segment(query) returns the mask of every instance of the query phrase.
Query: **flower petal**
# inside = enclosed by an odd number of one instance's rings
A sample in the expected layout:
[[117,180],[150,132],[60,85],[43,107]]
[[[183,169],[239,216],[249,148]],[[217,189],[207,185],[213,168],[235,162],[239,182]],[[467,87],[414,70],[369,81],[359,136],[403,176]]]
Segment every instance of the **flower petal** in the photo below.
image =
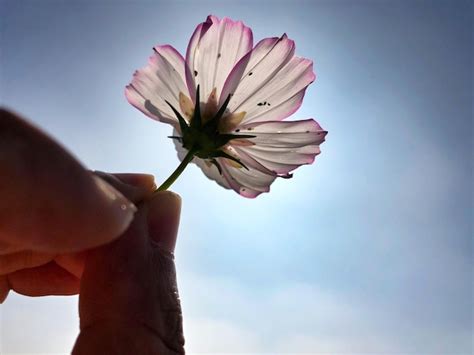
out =
[[[226,179],[222,176],[215,165],[209,163],[202,159],[195,157],[193,160],[194,163],[201,168],[205,175],[210,179],[215,181],[221,186],[227,189],[231,188],[229,184]],[[222,167],[222,163],[220,160],[222,159],[217,159],[217,160]]]
[[318,145],[322,143],[327,133],[314,119],[308,119],[296,121],[270,121],[253,123],[241,125],[234,132],[246,135],[254,135],[254,138],[249,138],[250,141],[259,146],[286,147],[295,147],[307,145]]
[[199,83],[201,92],[201,97],[207,99],[215,87],[218,95],[221,93],[224,83],[235,64],[247,53],[252,49],[253,41],[252,31],[240,21],[233,21],[227,17],[220,20],[214,16],[208,16],[207,20],[199,25],[192,36],[189,43],[186,56],[186,60],[189,70],[186,74],[186,79],[190,94],[194,98],[196,87]]
[[148,116],[157,120],[175,125],[177,124],[177,119],[171,109],[166,102],[167,101],[178,110],[180,110],[179,93],[187,93],[187,88],[185,84],[185,66],[183,57],[172,47],[168,45],[156,46],[147,66],[139,70],[135,73],[131,84],[126,87],[125,93],[129,102]]
[[286,175],[299,166],[305,164],[311,164],[314,160],[315,156],[320,153],[319,145],[324,142],[326,133],[316,121],[310,119],[309,120],[282,122],[265,122],[250,124],[241,127],[238,132],[249,133],[256,137],[247,139],[255,145],[240,145],[234,147],[238,152],[243,151],[269,170],[279,175]]
[[246,111],[245,123],[271,120],[278,121],[288,117],[300,107],[307,86],[315,80],[312,61],[307,59],[294,56],[294,42],[284,35],[280,38],[268,38],[259,42],[252,51],[237,64],[228,77],[221,96],[221,100],[231,93],[232,97],[229,103],[229,112]]
[[224,176],[232,189],[241,195],[248,198],[255,198],[261,193],[270,191],[270,186],[276,178],[276,175],[269,175],[254,169],[247,170],[243,168],[239,168],[229,165],[224,165],[222,168]]
[[[267,38],[262,40],[245,56],[236,64],[226,81],[221,97],[220,105],[229,94],[233,95],[228,107],[231,113],[238,109],[246,100],[257,92],[283,67],[290,61],[294,54],[294,42],[287,38],[286,34],[279,38],[277,37]],[[237,87],[233,91],[232,86]],[[235,84],[238,80],[238,85]]]
[[[288,44],[286,33],[281,37],[266,38],[258,42],[255,47],[239,60],[234,67],[227,78],[220,96],[219,106],[221,106],[228,95],[234,96],[230,103],[229,109],[234,108],[231,112],[234,111],[236,106],[242,98],[244,88],[237,88],[246,76],[253,76],[253,70],[259,63],[265,63],[275,65],[279,62],[286,62],[288,55],[288,50],[293,51],[294,44],[289,47],[283,44]],[[264,81],[265,77],[261,75],[264,71],[259,71],[258,79]],[[270,54],[272,54],[269,58],[265,58]]]

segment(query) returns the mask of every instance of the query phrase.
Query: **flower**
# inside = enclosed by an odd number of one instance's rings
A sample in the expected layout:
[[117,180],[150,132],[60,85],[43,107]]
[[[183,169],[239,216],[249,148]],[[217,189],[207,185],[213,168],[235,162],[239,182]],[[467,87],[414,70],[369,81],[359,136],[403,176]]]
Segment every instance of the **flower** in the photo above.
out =
[[253,47],[252,30],[240,21],[234,21],[228,18],[219,19],[211,14],[204,22],[198,25],[189,42],[185,60],[171,45],[156,46],[147,66],[135,72],[132,82],[126,88],[125,93],[129,102],[152,119],[171,124],[174,128],[173,138],[183,166],[179,174],[189,161],[196,163],[208,177],[227,189],[232,189],[243,196],[252,198],[269,191],[270,186],[277,177],[291,178],[291,171],[304,164],[311,164],[320,152],[319,145],[324,141],[327,134],[315,120],[283,121],[300,107],[307,87],[315,78],[311,60],[295,56],[295,43],[285,35],[263,39]]

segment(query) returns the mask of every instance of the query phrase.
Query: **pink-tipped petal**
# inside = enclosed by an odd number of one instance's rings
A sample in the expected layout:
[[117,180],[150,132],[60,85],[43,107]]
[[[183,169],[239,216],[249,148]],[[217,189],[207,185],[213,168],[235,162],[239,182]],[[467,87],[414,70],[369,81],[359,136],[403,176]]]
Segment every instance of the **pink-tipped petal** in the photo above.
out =
[[259,146],[290,147],[294,147],[308,145],[318,145],[322,143],[327,133],[315,120],[310,119],[295,121],[269,121],[240,125],[234,132],[247,135],[255,135],[255,138],[249,138],[250,141]]
[[[223,103],[229,94],[234,95],[238,87],[244,76],[249,74],[254,67],[264,59],[266,55],[272,51],[277,43],[280,41],[280,37],[274,37],[270,38],[266,38],[258,42],[255,47],[239,60],[231,71],[225,82],[220,98],[219,107]],[[230,107],[236,103],[236,99],[235,98],[230,101]]]
[[288,117],[298,110],[302,103],[306,88],[314,81],[315,77],[312,61],[298,57],[293,57],[282,69],[275,74],[271,80],[266,83],[263,87],[236,109],[247,113],[243,123],[266,121],[271,120],[280,121]]
[[193,98],[197,85],[200,85],[201,97],[207,98],[215,87],[218,95],[221,93],[224,83],[235,64],[247,53],[251,50],[253,43],[253,38],[251,29],[247,27],[240,21],[233,21],[227,17],[220,20],[214,16],[208,16],[207,20],[198,26],[190,40],[187,51],[186,60],[189,70],[186,74],[187,83],[190,94]]
[[254,169],[268,175],[276,175],[278,174],[274,171],[269,169],[263,165],[251,155],[247,153],[244,149],[240,148],[242,147],[237,145],[231,145],[232,148],[235,153],[239,158],[239,159],[244,165],[250,169]]
[[227,189],[231,189],[231,188],[226,179],[220,173],[218,169],[215,165],[209,163],[202,159],[196,157],[193,160],[194,163],[201,168],[201,169],[208,178],[215,181],[221,186]]
[[[294,57],[295,46],[293,41],[289,39],[285,35],[279,38],[268,38],[260,41],[250,53],[249,57],[241,78],[234,91],[233,87],[238,79],[238,75],[233,74],[243,70],[238,67],[246,63],[239,62],[228,78],[221,97],[223,98],[230,94],[233,95],[228,106],[230,112],[251,111],[253,115],[262,111],[261,109],[270,110],[272,104],[276,106],[295,95],[306,86],[294,79],[303,76],[302,72],[307,72],[310,65],[309,61]],[[291,84],[296,82],[297,82],[296,88],[290,88]],[[269,98],[276,99],[268,106]],[[253,117],[247,114],[245,120],[247,121]],[[255,111],[254,106],[261,110]],[[281,92],[285,89],[286,85],[286,93]]]
[[185,84],[185,68],[184,59],[172,46],[166,45],[164,46],[158,46],[154,48],[154,53],[150,58],[148,65],[139,70],[135,73],[131,83],[126,88],[125,94],[129,102],[150,117],[171,124],[176,125],[177,119],[171,109],[166,102],[167,101],[177,109],[180,110],[179,99],[179,92],[187,93],[187,88]]
[[270,186],[276,178],[276,175],[269,175],[254,169],[247,170],[244,168],[239,168],[228,165],[224,165],[222,168],[224,176],[232,189],[241,195],[248,198],[254,198],[262,193],[270,191]]
[[198,47],[198,43],[207,31],[212,24],[209,15],[205,22],[199,24],[196,28],[191,37],[187,47],[186,56],[186,67],[185,71],[186,81],[190,96],[194,102],[195,101],[196,87],[193,71],[190,68],[189,63],[194,63],[194,59],[196,56],[196,51]]
[[269,170],[279,175],[286,175],[291,171],[304,164],[311,164],[314,160],[315,156],[320,153],[319,145],[324,142],[327,132],[323,130],[316,121],[309,119],[309,120],[285,122],[265,122],[242,126],[238,132],[255,135],[255,138],[247,139],[255,144],[235,147],[237,151],[243,151]]

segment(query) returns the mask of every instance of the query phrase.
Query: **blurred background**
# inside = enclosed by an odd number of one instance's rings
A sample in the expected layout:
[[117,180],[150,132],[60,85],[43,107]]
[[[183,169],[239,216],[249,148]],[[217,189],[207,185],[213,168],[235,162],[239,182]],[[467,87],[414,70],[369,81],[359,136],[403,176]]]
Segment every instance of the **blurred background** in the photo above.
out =
[[[207,179],[195,165],[188,168],[172,189],[183,197],[182,221],[176,254],[180,290],[183,304],[188,353],[434,353],[467,354],[472,352],[472,224],[473,212],[472,79],[472,4],[468,1],[68,1],[0,0],[0,102],[31,120],[61,142],[89,168],[113,172],[144,172],[154,174],[158,183],[164,180],[178,164],[169,126],[151,120],[127,103],[123,92],[134,71],[146,63],[154,45],[170,43],[183,54],[195,26],[209,14],[242,20],[253,29],[255,41],[284,33],[296,41],[297,54],[314,60],[317,79],[309,88],[301,108],[291,119],[315,118],[329,133],[315,164],[297,169],[292,180],[277,180],[270,193],[249,201]],[[32,299],[12,294],[0,308],[0,354],[69,353],[78,331],[77,298],[52,297]]]

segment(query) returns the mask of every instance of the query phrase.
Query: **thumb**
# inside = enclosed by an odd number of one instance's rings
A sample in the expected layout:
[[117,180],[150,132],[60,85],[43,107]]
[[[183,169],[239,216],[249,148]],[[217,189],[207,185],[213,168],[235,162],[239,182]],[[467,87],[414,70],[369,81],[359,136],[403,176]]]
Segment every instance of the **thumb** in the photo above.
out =
[[[176,242],[181,204],[180,197],[170,191],[155,193],[151,199],[141,204],[133,222],[125,233],[115,241],[89,252],[81,282],[80,302],[81,333],[72,354],[109,353],[146,354],[150,353],[165,354],[184,354],[184,342],[181,310],[176,281],[176,273],[172,251]],[[143,350],[144,346],[155,350]]]
[[173,192],[169,191],[162,191],[155,193],[149,204],[148,221],[149,232],[151,240],[157,245],[168,252],[173,253],[175,248],[179,224],[181,207],[181,200],[180,196]]

